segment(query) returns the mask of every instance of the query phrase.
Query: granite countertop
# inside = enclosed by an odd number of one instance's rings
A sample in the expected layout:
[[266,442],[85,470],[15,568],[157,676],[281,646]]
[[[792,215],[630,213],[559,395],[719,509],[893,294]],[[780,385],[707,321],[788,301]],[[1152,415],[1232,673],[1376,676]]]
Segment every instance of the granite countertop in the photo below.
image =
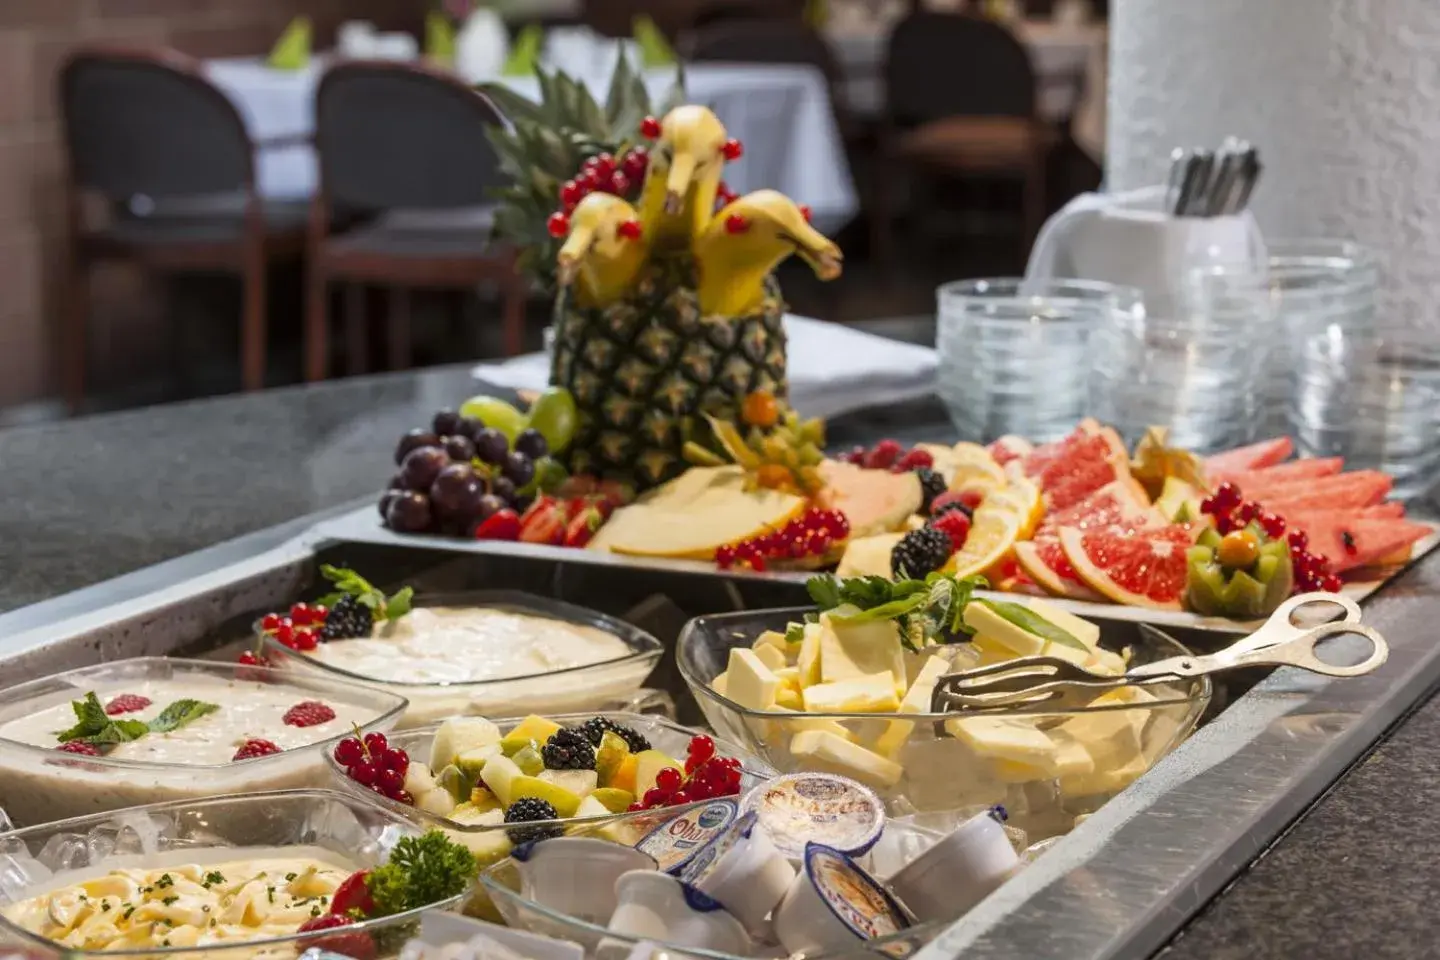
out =
[[[330,507],[377,493],[394,469],[389,455],[400,433],[478,391],[467,367],[450,367],[174,405],[0,432],[0,614]],[[1440,877],[1431,866],[1440,851],[1440,837],[1429,814],[1440,801],[1440,705],[1423,705],[1216,900],[1203,909],[1161,955],[1172,959],[1410,957],[1428,955],[1438,926],[1432,905],[1440,891]],[[909,441],[950,432],[938,404],[924,403],[831,421],[831,441],[839,446],[892,434]]]

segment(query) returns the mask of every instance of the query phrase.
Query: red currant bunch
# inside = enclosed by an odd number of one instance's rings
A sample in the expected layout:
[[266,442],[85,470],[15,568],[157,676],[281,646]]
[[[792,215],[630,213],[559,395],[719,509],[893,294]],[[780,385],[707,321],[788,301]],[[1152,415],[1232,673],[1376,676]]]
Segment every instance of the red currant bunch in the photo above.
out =
[[740,792],[742,764],[738,759],[717,756],[715,744],[711,737],[701,734],[692,738],[688,746],[684,772],[672,767],[665,767],[657,773],[655,785],[646,792],[643,797],[628,808],[632,811],[646,810],[677,806],[696,801],[736,795]]
[[601,153],[586,159],[576,176],[562,184],[559,194],[560,209],[551,214],[547,222],[547,230],[552,237],[560,239],[568,235],[570,226],[569,215],[585,197],[595,192],[608,193],[625,199],[642,185],[648,169],[649,155],[647,148],[638,145],[619,158],[609,153]]
[[765,571],[770,561],[782,561],[825,556],[836,542],[843,541],[849,536],[850,528],[847,518],[840,511],[811,508],[779,529],[732,544],[721,546],[716,552],[715,561],[722,570],[738,566],[747,566],[756,571]]
[[291,606],[288,616],[273,613],[267,614],[261,621],[261,631],[272,636],[281,644],[295,651],[311,651],[318,646],[321,631],[328,616],[328,609],[322,604],[311,605],[301,602]]
[[413,805],[415,799],[403,788],[410,761],[407,753],[402,749],[390,746],[385,734],[373,732],[360,737],[354,736],[341,740],[334,749],[334,759],[344,767],[349,778],[376,793],[403,804]]
[[923,468],[934,468],[934,456],[924,449],[914,448],[907,450],[895,439],[883,439],[868,449],[858,445],[841,458],[846,462],[869,469],[886,469],[897,474]]
[[1326,591],[1338,592],[1343,585],[1339,576],[1333,573],[1326,558],[1308,551],[1308,537],[1302,529],[1289,529],[1285,519],[1253,501],[1245,501],[1237,485],[1223,481],[1200,503],[1201,512],[1212,517],[1217,531],[1223,535],[1255,523],[1268,539],[1277,540],[1285,536],[1291,558],[1296,592]]

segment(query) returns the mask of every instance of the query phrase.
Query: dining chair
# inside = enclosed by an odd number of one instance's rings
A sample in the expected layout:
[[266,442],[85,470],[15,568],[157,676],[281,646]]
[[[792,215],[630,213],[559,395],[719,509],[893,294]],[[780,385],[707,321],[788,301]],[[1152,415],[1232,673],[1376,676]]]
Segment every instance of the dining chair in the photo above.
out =
[[885,65],[886,107],[880,138],[880,166],[872,199],[872,249],[877,261],[887,262],[891,255],[895,184],[900,174],[919,169],[960,176],[996,176],[1019,179],[1022,186],[1022,241],[1026,251],[1045,218],[1046,160],[1057,134],[1036,115],[1036,76],[1028,53],[1017,37],[1002,25],[966,14],[922,11],[909,14],[898,23],[890,37]]
[[[172,50],[84,47],[69,55],[59,74],[59,96],[68,171],[65,181],[68,256],[64,313],[63,390],[73,413],[84,401],[88,346],[90,268],[103,260],[130,259],[149,269],[170,272],[231,271],[242,278],[240,354],[244,390],[261,389],[265,383],[267,269],[271,261],[303,254],[306,205],[267,201],[258,194],[255,176],[255,147],[234,104],[203,75],[199,62]],[[104,217],[86,216],[95,207],[103,207]]]
[[[520,353],[528,285],[516,267],[516,251],[491,240],[494,202],[489,192],[503,181],[499,161],[485,131],[504,121],[488,99],[450,74],[411,62],[349,61],[328,69],[317,87],[315,139],[321,183],[311,209],[306,318],[306,376],[311,381],[325,378],[328,364],[328,285],[333,281],[347,282],[346,337],[351,372],[364,371],[367,333],[363,305],[363,285],[389,287],[387,340],[390,366],[403,368],[410,364],[411,290],[419,289],[468,291],[491,282],[501,294],[504,348],[509,356]],[[349,219],[361,225],[336,231],[336,225]]]

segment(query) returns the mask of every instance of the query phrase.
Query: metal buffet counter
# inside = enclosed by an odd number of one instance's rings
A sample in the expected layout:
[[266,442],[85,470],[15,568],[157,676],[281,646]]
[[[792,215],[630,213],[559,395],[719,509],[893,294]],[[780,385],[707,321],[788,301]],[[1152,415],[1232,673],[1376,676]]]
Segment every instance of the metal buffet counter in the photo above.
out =
[[[1390,661],[1372,675],[1339,683],[1289,669],[1221,683],[1206,721],[1192,738],[927,947],[922,960],[956,957],[1145,957],[1159,950],[1426,695],[1440,677],[1440,655],[1428,627],[1440,617],[1440,558],[1433,553],[1365,602],[1365,622],[1379,629],[1391,643]],[[344,562],[386,583],[412,583],[422,592],[490,587],[520,588],[623,615],[670,643],[690,615],[806,602],[802,586],[779,579],[736,578],[577,564],[556,556],[479,554],[448,549],[442,541],[426,548],[342,538],[346,523],[374,508],[368,495],[57,597],[0,614],[0,687],[62,669],[124,656],[175,654],[231,659],[249,638],[249,623],[258,611],[278,608],[315,591],[320,563]],[[289,391],[82,422],[67,429],[126,433],[139,417],[179,418],[213,433],[221,423],[252,424],[237,441],[236,457],[269,439],[251,433],[288,406],[323,423],[332,440],[365,452],[383,477],[391,422],[433,406],[437,389],[463,395],[462,377],[453,371],[353,382],[332,396],[338,406],[351,404],[351,415],[323,413],[319,391]],[[17,503],[18,481],[0,517],[12,537],[43,537],[43,503]],[[894,428],[873,418],[836,426],[840,442]],[[684,689],[668,657],[652,682],[682,697]],[[368,396],[391,399],[368,424],[355,402]],[[171,509],[190,509],[183,478],[172,478]],[[111,465],[120,479],[146,455],[137,447],[133,463]],[[0,454],[17,449],[13,434],[0,434]],[[0,456],[7,481],[22,466]],[[1201,645],[1214,639],[1180,635],[1180,639]],[[1134,629],[1132,624],[1111,622],[1107,631]],[[370,484],[363,469],[347,481]],[[130,520],[98,517],[98,527]]]

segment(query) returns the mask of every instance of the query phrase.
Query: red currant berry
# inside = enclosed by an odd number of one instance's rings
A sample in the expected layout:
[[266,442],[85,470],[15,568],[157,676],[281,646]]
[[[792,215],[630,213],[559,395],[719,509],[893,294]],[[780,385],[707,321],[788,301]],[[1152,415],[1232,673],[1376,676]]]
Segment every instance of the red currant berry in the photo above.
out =
[[647,116],[640,122],[639,132],[642,137],[653,140],[661,136],[662,132],[662,125],[659,119],[652,116]]
[[1213,496],[1222,509],[1232,509],[1240,504],[1242,500],[1241,492],[1235,484],[1228,482],[1222,482],[1216,487]]
[[379,772],[373,763],[363,761],[350,766],[347,771],[350,778],[356,782],[366,786],[370,786],[377,783]]
[[799,211],[807,223],[812,222],[813,218],[813,210],[809,205],[803,204],[799,206]]
[[560,192],[560,200],[567,210],[571,208],[579,202],[584,196],[583,187],[573,179],[564,183]]
[[312,624],[322,624],[328,617],[328,608],[322,604],[315,604],[310,607]]
[[718,766],[726,770],[732,771],[738,774],[743,769],[743,764],[738,758],[730,757],[718,757],[715,762]]
[[739,140],[731,138],[727,140],[722,146],[721,151],[726,160],[732,162],[741,158],[744,152],[743,144]]
[[647,809],[640,800],[630,804],[627,808],[627,812],[640,812]]
[[609,178],[617,169],[615,158],[610,153],[601,153],[587,161],[587,165],[594,169],[601,180]]
[[410,760],[405,750],[389,746],[380,757],[380,763],[383,768],[395,771],[403,777],[408,770]]
[[551,214],[547,221],[547,230],[550,236],[557,239],[563,238],[568,235],[570,227],[568,216],[562,212],[557,212]]
[[1277,539],[1284,535],[1286,530],[1286,522],[1284,518],[1269,511],[1262,510],[1258,515],[1257,520],[1267,537]]
[[1287,541],[1292,552],[1302,552],[1308,547],[1308,536],[1304,530],[1298,529],[1291,529],[1287,535]]
[[402,804],[413,806],[415,803],[415,799],[411,793],[406,790],[402,789],[392,798]]
[[267,632],[272,632],[280,626],[281,618],[276,614],[266,614],[262,619],[261,624],[262,629]]
[[1239,528],[1240,524],[1238,524],[1234,515],[1229,513],[1219,513],[1214,516],[1215,529],[1222,534],[1227,534]]
[[724,225],[726,232],[733,235],[744,233],[749,229],[750,225],[749,220],[744,216],[737,214],[731,214],[725,220]]
[[388,740],[384,734],[379,732],[373,732],[365,735],[363,742],[370,756],[378,759],[388,747]]
[[661,790],[657,787],[651,787],[642,797],[643,803],[648,807],[658,807],[667,805],[669,800],[670,794]]
[[290,615],[294,624],[303,626],[309,624],[311,615],[308,604],[301,602],[293,605],[290,609]]
[[1208,496],[1202,499],[1199,508],[1202,514],[1209,515],[1216,515],[1222,512],[1214,496]]
[[704,734],[700,734],[693,737],[689,742],[687,749],[688,755],[698,757],[702,760],[707,760],[715,755],[715,744],[712,738]]
[[621,167],[626,176],[633,182],[641,180],[645,176],[648,166],[648,152],[642,147],[638,147],[628,153],[622,162]]
[[1240,526],[1245,525],[1256,519],[1262,508],[1258,503],[1251,501],[1240,504],[1234,511],[1234,516]]
[[718,566],[722,569],[728,569],[734,564],[736,557],[734,548],[728,544],[717,549],[715,559]]
[[335,760],[348,768],[364,760],[364,749],[359,739],[352,737],[347,737],[339,742],[334,749]]
[[383,769],[378,774],[377,783],[387,796],[393,797],[404,789],[405,777],[393,769]]
[[236,660],[240,665],[253,666],[265,666],[266,662],[262,658],[252,651],[243,651]]
[[685,771],[687,775],[692,776],[703,766],[704,761],[698,760],[694,755],[687,757],[685,764]]
[[307,629],[295,630],[293,637],[294,649],[301,651],[308,651],[316,649],[318,645],[318,636],[313,630]]
[[756,556],[751,561],[750,565],[755,572],[766,572],[768,565],[764,556]]
[[681,789],[674,792],[670,799],[671,805],[680,805],[688,803],[692,801],[692,797],[686,789]]
[[1343,583],[1341,579],[1338,575],[1331,573],[1324,576],[1320,582],[1320,588],[1326,592],[1335,593],[1340,593],[1343,587]]
[[655,783],[655,787],[667,793],[672,793],[682,787],[683,779],[679,771],[672,767],[666,767],[657,772]]
[[283,623],[275,629],[274,634],[275,639],[284,646],[293,647],[295,633],[294,628]]
[[606,184],[610,193],[622,198],[628,195],[631,189],[631,181],[622,171],[615,171],[608,176]]
[[632,240],[640,240],[643,235],[643,228],[640,222],[632,219],[624,221],[617,226],[616,231],[617,235],[622,238]]

